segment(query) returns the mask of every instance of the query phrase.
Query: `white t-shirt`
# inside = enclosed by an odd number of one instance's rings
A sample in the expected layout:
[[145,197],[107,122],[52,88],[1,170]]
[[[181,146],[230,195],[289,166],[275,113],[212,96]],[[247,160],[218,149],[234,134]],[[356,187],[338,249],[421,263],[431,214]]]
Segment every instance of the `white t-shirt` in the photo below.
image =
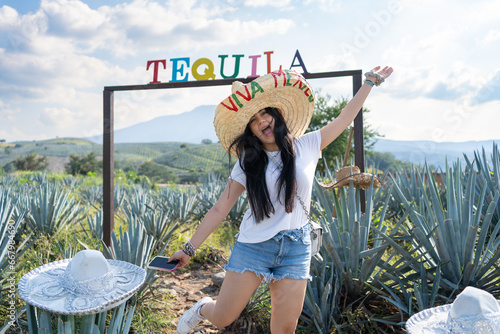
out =
[[[256,243],[265,241],[271,238],[280,231],[299,228],[307,223],[307,217],[299,200],[294,196],[295,200],[293,212],[289,213],[285,212],[284,199],[284,192],[282,192],[282,200],[278,201],[278,188],[277,181],[281,171],[272,160],[276,161],[278,165],[281,165],[281,157],[279,151],[273,152],[265,151],[270,157],[266,172],[266,183],[268,187],[270,198],[275,211],[271,216],[257,223],[250,207],[246,212],[241,223],[238,241],[246,243]],[[306,134],[294,140],[296,171],[297,192],[305,204],[309,212],[311,196],[315,172],[318,160],[321,156],[321,135],[319,130]],[[238,159],[233,169],[230,178],[238,182],[246,188],[246,176],[241,167]]]

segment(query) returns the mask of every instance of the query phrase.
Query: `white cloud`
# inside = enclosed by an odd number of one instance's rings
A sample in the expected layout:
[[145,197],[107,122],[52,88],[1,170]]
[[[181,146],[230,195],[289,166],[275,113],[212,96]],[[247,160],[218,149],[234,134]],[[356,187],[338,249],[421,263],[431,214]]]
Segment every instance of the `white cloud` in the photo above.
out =
[[30,140],[33,138],[27,134],[20,130],[15,126],[9,126],[8,130],[4,130],[0,128],[0,139],[4,139],[9,142],[10,141],[26,140]]
[[[262,22],[254,20],[242,20],[241,16],[225,15],[232,12],[232,8],[208,5],[203,2],[172,0],[165,4],[154,1],[137,0],[112,7],[107,6],[91,9],[81,1],[43,0],[40,8],[37,13],[22,16],[21,20],[17,19],[17,12],[7,9],[3,9],[5,17],[14,17],[15,26],[10,28],[10,32],[16,35],[15,50],[28,46],[35,52],[46,54],[50,48],[63,49],[68,52],[91,53],[101,49],[110,51],[117,56],[133,55],[137,52],[164,50],[166,47],[179,50],[200,49],[206,47],[228,45],[257,39],[268,35],[283,34],[294,26],[293,20],[284,19],[269,19]],[[285,5],[286,3],[277,1],[270,5]]]
[[500,30],[494,29],[492,30],[490,30],[480,41],[480,43],[489,44],[494,43],[500,40]]
[[6,105],[0,101],[0,124],[5,124],[9,122],[11,122],[15,120],[15,114],[20,112],[18,111],[20,110],[15,110]]
[[92,38],[95,34],[100,32],[102,28],[106,28],[107,19],[104,13],[99,11],[90,9],[88,5],[80,1],[56,1],[42,0],[40,10],[45,13],[49,21],[49,32],[53,34],[61,36],[78,37],[86,39],[88,38]]
[[311,6],[317,3],[319,7],[322,11],[331,12],[339,10],[340,6],[340,2],[337,0],[306,0],[305,3],[306,6]]
[[294,26],[293,20],[284,19],[270,19],[262,21],[243,21],[237,16],[226,18],[224,14],[228,11],[221,8],[213,7],[209,9],[203,5],[195,7],[194,2],[176,1],[169,2],[166,7],[154,2],[137,0],[128,5],[111,9],[109,13],[109,19],[116,28],[123,30],[132,50],[140,46],[143,52],[146,49],[151,51],[162,50],[166,48],[181,50],[199,50],[206,47],[229,45],[251,41],[268,35],[283,34]]
[[77,54],[47,55],[40,57],[34,54],[21,54],[5,53],[0,60],[0,71],[2,75],[0,86],[4,93],[0,93],[0,96],[8,93],[11,98],[32,99],[39,101],[58,103],[72,103],[69,99],[73,99],[77,89],[95,88],[102,87],[104,81],[113,79],[123,71],[116,67],[111,65],[100,59]]
[[245,6],[254,7],[270,6],[277,7],[282,7],[289,6],[291,1],[289,0],[245,0],[244,2]]
[[75,116],[74,112],[66,108],[44,108],[40,115],[39,119],[44,126],[54,126],[60,128],[64,126],[70,126],[70,123],[74,121]]
[[13,8],[8,6],[3,6],[1,7],[0,8],[0,29],[5,29],[5,27],[8,27],[14,24],[19,20],[17,11]]

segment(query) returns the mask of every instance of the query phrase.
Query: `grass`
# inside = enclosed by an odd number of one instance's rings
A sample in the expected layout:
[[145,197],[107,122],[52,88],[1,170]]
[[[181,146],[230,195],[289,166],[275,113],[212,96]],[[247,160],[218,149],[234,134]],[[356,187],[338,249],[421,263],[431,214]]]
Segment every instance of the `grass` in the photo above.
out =
[[141,303],[138,306],[135,311],[133,319],[133,329],[134,333],[173,333],[175,330],[176,318],[171,311],[171,303],[175,303],[175,299],[172,295],[158,293],[148,298],[147,302]]

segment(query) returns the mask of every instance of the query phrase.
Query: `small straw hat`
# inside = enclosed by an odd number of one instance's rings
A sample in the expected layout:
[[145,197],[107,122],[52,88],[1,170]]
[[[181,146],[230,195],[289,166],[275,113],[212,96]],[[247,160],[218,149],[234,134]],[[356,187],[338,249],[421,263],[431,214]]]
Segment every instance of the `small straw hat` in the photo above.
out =
[[500,302],[495,299],[493,295],[483,290],[473,287],[466,287],[463,292],[459,294],[453,303],[424,310],[412,316],[406,323],[406,328],[409,334],[446,334],[450,333],[471,334],[500,334]]
[[24,275],[18,285],[20,297],[28,303],[34,306],[57,314],[78,315],[86,315],[104,312],[117,306],[129,299],[141,286],[144,282],[146,273],[144,269],[127,262],[115,260],[106,260],[101,252],[94,250],[84,250],[77,253],[73,259],[67,259],[50,263],[37,268]]
[[381,183],[379,179],[371,174],[367,173],[361,173],[359,168],[356,166],[347,166],[339,169],[336,173],[337,179],[326,183],[318,182],[321,187],[329,189],[334,188],[349,186],[349,182],[353,181],[354,186],[360,188],[365,189],[369,188],[373,178],[373,187],[376,188],[381,187]]
[[[314,110],[315,100],[312,88],[300,74],[292,70],[280,70],[259,77],[245,85],[237,81],[232,83],[232,93],[218,105],[215,111],[214,124],[216,134],[226,151],[234,140],[243,133],[251,117],[261,110],[267,107],[277,108],[282,115],[291,134],[296,137],[304,134],[310,122]],[[234,148],[230,154],[236,157]]]

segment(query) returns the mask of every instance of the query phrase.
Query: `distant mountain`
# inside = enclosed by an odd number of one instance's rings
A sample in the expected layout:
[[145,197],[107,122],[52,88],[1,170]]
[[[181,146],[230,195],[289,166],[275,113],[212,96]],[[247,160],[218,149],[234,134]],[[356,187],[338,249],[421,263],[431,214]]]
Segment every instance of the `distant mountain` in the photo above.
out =
[[[189,112],[185,112],[177,115],[171,115],[158,117],[146,122],[140,123],[121,129],[115,129],[114,134],[114,143],[143,143],[166,142],[179,142],[196,144],[200,144],[203,139],[209,139],[214,143],[218,142],[213,125],[215,106],[205,105],[196,108]],[[88,139],[97,143],[102,143],[102,135],[89,138]]]
[[[167,142],[178,142],[194,144],[200,144],[203,139],[210,139],[214,144],[218,142],[213,125],[214,111],[216,106],[205,105],[180,114],[158,117],[152,120],[121,129],[115,130],[114,137],[115,143],[144,143]],[[451,165],[458,159],[464,161],[463,154],[465,153],[471,161],[474,156],[474,151],[480,151],[484,148],[488,158],[490,158],[494,142],[500,143],[500,140],[457,142],[409,141],[399,141],[379,138],[373,149],[378,152],[390,152],[397,159],[418,165],[422,165],[426,162],[434,166],[445,167],[446,158]],[[102,143],[102,136],[87,138],[93,142]]]
[[426,163],[444,168],[446,165],[446,160],[451,165],[459,159],[464,162],[464,153],[471,162],[474,158],[474,152],[478,151],[482,154],[483,148],[489,160],[491,158],[491,154],[493,150],[493,143],[500,144],[500,140],[475,141],[461,142],[445,142],[423,141],[399,141],[380,138],[374,146],[374,151],[381,152],[388,152],[394,155],[396,159],[412,163],[416,165],[423,165]]

